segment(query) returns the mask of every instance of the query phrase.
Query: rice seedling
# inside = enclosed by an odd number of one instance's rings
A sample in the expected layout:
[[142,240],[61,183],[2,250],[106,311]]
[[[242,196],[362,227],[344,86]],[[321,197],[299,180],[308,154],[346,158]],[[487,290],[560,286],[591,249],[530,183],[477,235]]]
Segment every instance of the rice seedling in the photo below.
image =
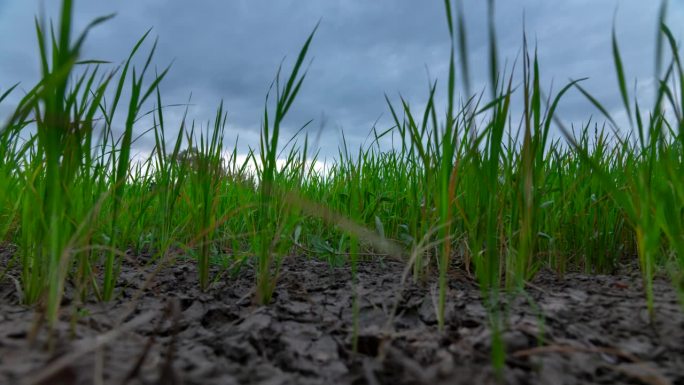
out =
[[[417,291],[435,283],[434,327],[444,339],[453,338],[449,316],[454,298],[461,298],[452,276],[460,275],[479,292],[491,333],[488,350],[493,368],[501,375],[507,363],[508,308],[517,294],[533,303],[526,291],[537,273],[551,268],[561,278],[566,272],[615,273],[625,264],[638,263],[651,321],[657,312],[654,286],[658,272],[666,272],[684,305],[684,165],[684,72],[677,42],[665,22],[666,8],[662,6],[656,43],[657,90],[654,105],[646,111],[628,87],[627,64],[623,62],[617,32],[613,32],[611,53],[619,96],[631,127],[620,127],[604,105],[584,88],[585,79],[571,80],[556,92],[545,94],[537,47],[529,47],[526,31],[521,34],[521,61],[502,67],[497,44],[494,0],[487,1],[488,88],[474,91],[471,75],[465,8],[461,1],[444,2],[449,48],[447,81],[430,80],[424,107],[419,112],[404,98],[384,97],[394,127],[371,127],[367,143],[352,149],[344,133],[336,158],[321,172],[314,167],[319,158],[302,127],[284,142],[285,123],[307,77],[306,61],[318,24],[307,37],[288,73],[281,65],[266,96],[258,148],[241,153],[236,138],[226,137],[229,105],[220,104],[212,121],[199,125],[184,113],[179,126],[171,128],[163,101],[163,82],[170,68],[152,72],[156,41],[143,58],[138,55],[148,41],[149,31],[136,41],[124,63],[108,70],[109,62],[82,59],[80,52],[89,31],[111,17],[96,18],[76,39],[71,38],[73,1],[63,0],[58,28],[35,21],[42,79],[21,98],[0,132],[0,242],[17,248],[5,262],[0,281],[16,266],[23,305],[34,306],[51,329],[59,322],[60,308],[72,287],[80,304],[93,300],[115,302],[127,293],[120,279],[121,268],[140,262],[140,270],[155,264],[158,272],[191,262],[199,291],[212,293],[213,283],[236,281],[253,272],[253,300],[260,307],[275,302],[285,258],[296,254],[328,261],[334,277],[338,268],[350,268],[349,333],[351,353],[383,355],[385,345],[363,335],[372,288],[360,279],[369,267],[400,260],[403,264],[397,286],[404,290],[409,272]],[[567,127],[557,112],[568,92],[578,92],[603,114],[604,121],[590,119],[577,126]],[[153,147],[136,158],[136,139],[149,135],[153,140]],[[385,327],[392,329],[404,300],[400,292]],[[0,104],[17,91],[15,85],[2,89]],[[285,297],[302,294],[288,285]],[[74,318],[87,316],[85,311],[73,308]],[[380,143],[390,137],[394,146],[386,149]],[[377,340],[401,334],[393,329]],[[143,116],[152,121],[152,127],[142,127]],[[539,330],[535,344],[547,342]],[[447,105],[438,106],[443,91]],[[401,309],[410,312],[416,303]]]
[[[278,191],[275,185],[277,178],[285,175],[289,171],[285,168],[277,170],[277,159],[280,130],[282,122],[293,103],[299,91],[306,74],[299,75],[315,32],[315,28],[308,38],[303,46],[291,71],[290,75],[283,80],[284,85],[281,90],[280,73],[280,68],[277,74],[275,82],[276,101],[272,121],[269,121],[268,96],[262,123],[262,131],[260,139],[260,162],[257,166],[259,170],[259,197],[260,202],[255,232],[255,248],[258,252],[257,267],[257,298],[260,304],[269,304],[278,273],[280,255],[288,248],[288,242],[281,239],[286,234],[291,231],[295,216],[288,212],[283,204],[283,200],[278,198]],[[292,152],[288,160],[296,158],[296,152]],[[306,164],[304,160],[300,165]],[[274,267],[274,255],[276,259]],[[275,272],[271,271],[275,266]]]
[[221,104],[217,111],[214,126],[211,131],[207,128],[206,136],[202,132],[197,149],[191,146],[185,153],[182,161],[190,163],[190,200],[195,215],[193,221],[198,227],[194,232],[200,234],[198,266],[200,287],[206,289],[209,282],[209,269],[210,249],[212,245],[214,231],[217,219],[216,210],[218,202],[218,188],[223,171],[222,150],[223,127],[225,127],[226,117]]

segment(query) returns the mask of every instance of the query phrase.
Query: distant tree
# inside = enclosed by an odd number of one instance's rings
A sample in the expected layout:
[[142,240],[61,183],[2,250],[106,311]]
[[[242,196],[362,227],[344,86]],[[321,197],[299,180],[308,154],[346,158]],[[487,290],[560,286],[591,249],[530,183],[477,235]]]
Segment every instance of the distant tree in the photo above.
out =
[[[197,147],[191,146],[179,152],[176,158],[176,165],[180,168],[187,172],[196,173],[210,173],[216,176],[218,179],[250,186],[255,187],[254,178],[246,172],[238,172],[231,170],[226,164],[226,159],[222,157],[215,159],[211,159],[211,156],[202,152]],[[170,160],[170,154],[166,158]]]

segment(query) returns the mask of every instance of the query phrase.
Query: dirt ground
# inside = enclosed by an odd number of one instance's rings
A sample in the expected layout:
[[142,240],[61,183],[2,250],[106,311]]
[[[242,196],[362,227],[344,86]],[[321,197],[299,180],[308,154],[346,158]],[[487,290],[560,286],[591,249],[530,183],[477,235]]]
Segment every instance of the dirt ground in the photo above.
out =
[[76,306],[69,293],[54,333],[53,350],[49,353],[46,327],[34,328],[34,310],[19,305],[15,280],[9,276],[0,283],[0,384],[293,384],[684,384],[684,315],[669,282],[658,278],[655,284],[656,317],[649,322],[638,272],[606,277],[569,274],[560,281],[550,272],[541,272],[528,288],[527,295],[510,299],[504,338],[507,355],[502,381],[498,383],[490,362],[490,333],[477,286],[465,278],[451,278],[445,331],[439,333],[435,316],[436,288],[433,283],[400,285],[403,264],[381,260],[362,262],[359,268],[360,330],[358,353],[352,353],[352,292],[349,268],[333,268],[325,262],[295,257],[286,259],[271,306],[257,306],[252,303],[254,278],[248,267],[238,278],[224,277],[204,293],[198,291],[194,264],[187,262],[163,269],[144,286],[154,267],[136,268],[130,262],[123,266],[118,300],[106,304],[90,303]]

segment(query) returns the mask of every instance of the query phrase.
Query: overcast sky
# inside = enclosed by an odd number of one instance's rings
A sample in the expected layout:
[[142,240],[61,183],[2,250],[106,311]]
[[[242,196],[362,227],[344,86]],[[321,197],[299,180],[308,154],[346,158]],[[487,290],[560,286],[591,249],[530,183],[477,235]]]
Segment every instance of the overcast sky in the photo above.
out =
[[[427,71],[445,84],[449,44],[442,0],[205,0],[197,2],[161,0],[127,1],[76,0],[76,31],[97,16],[116,12],[116,18],[94,30],[87,42],[83,57],[120,63],[138,38],[151,26],[159,42],[155,63],[160,69],[173,62],[171,72],[162,85],[164,103],[184,103],[192,92],[191,117],[203,122],[211,118],[219,102],[224,99],[228,114],[226,144],[231,146],[238,132],[243,145],[256,145],[265,95],[282,58],[286,57],[286,69],[291,64],[305,39],[317,22],[322,20],[310,51],[313,60],[306,81],[286,123],[290,132],[312,118],[314,131],[325,122],[321,144],[325,154],[335,154],[341,128],[353,144],[359,144],[379,117],[378,128],[383,129],[392,125],[384,97],[385,92],[395,101],[400,93],[417,106],[424,102],[427,94]],[[538,42],[544,88],[548,89],[553,80],[555,91],[570,78],[591,77],[585,86],[619,116],[620,106],[610,47],[611,29],[614,15],[629,84],[638,79],[638,90],[646,99],[653,87],[654,41],[659,0],[583,0],[561,1],[537,0],[506,0],[497,2],[496,25],[501,56],[512,62],[522,45],[523,13],[529,38]],[[0,8],[0,91],[20,80],[27,90],[37,78],[38,64],[33,18],[40,10],[43,2],[47,16],[56,18],[56,0],[1,0]],[[487,62],[485,0],[464,0],[474,89],[479,90],[486,84]],[[597,114],[576,92],[563,101],[561,116],[566,121],[578,122]],[[680,1],[671,2],[668,20],[678,41],[682,36],[684,7]],[[168,111],[170,119],[182,115],[183,108]]]

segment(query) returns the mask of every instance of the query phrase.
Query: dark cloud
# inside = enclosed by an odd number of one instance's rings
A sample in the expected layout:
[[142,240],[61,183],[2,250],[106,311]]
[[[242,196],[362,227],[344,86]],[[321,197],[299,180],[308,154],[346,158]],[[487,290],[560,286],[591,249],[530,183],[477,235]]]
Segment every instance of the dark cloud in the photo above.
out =
[[[118,62],[124,59],[137,39],[151,26],[159,41],[155,64],[162,68],[173,61],[173,67],[162,87],[166,104],[183,103],[193,94],[189,115],[203,122],[211,118],[220,100],[224,99],[229,115],[228,144],[239,134],[246,144],[255,146],[266,92],[282,59],[286,56],[285,69],[289,69],[302,43],[320,19],[320,26],[311,49],[312,62],[306,82],[287,122],[289,133],[312,118],[312,129],[318,129],[322,115],[326,122],[322,145],[327,153],[334,153],[339,139],[338,129],[343,128],[352,143],[359,144],[378,117],[380,128],[390,127],[391,123],[384,97],[385,92],[396,101],[399,92],[418,107],[427,95],[428,75],[445,80],[449,46],[442,1],[381,0],[373,1],[333,1],[259,0],[186,2],[147,0],[134,2],[76,1],[76,27],[81,28],[95,16],[116,12],[117,18],[93,31],[85,49],[84,56]],[[635,0],[612,1],[578,0],[570,2],[535,0],[507,0],[497,2],[496,26],[501,56],[510,66],[520,51],[524,16],[529,40],[538,44],[544,84],[547,88],[553,82],[557,91],[569,78],[590,77],[586,87],[607,104],[610,111],[621,112],[610,48],[610,35],[614,16],[629,80],[640,79],[639,90],[647,97],[653,74],[653,50],[658,2]],[[4,88],[15,81],[34,82],[38,70],[32,16],[40,10],[39,1],[10,0],[0,5],[0,46],[3,52],[0,62],[0,87]],[[473,86],[482,87],[487,79],[486,1],[465,0]],[[565,100],[561,112],[568,121],[580,121],[595,113],[584,99],[575,94]],[[681,37],[682,5],[672,3],[669,19],[677,38]],[[45,14],[56,16],[56,1],[48,1],[45,7]],[[168,110],[171,118],[180,119],[184,109]]]

